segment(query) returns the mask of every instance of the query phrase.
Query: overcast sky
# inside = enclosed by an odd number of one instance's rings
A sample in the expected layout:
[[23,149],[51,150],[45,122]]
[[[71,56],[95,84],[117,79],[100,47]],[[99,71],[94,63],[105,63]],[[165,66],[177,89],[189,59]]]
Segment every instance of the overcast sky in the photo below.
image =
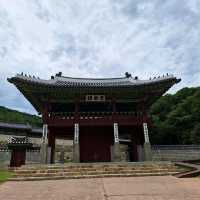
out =
[[194,0],[91,0],[0,0],[0,105],[26,112],[35,113],[33,108],[13,85],[7,82],[6,78],[22,72],[40,77],[46,79],[57,72],[62,71],[65,76],[86,77],[117,77],[124,76],[124,72],[128,71],[134,76],[138,75],[140,79],[147,79],[151,76],[157,76],[168,73],[173,74],[179,78],[182,78],[182,82],[169,91],[173,92],[185,86],[191,87],[200,85],[200,0]]

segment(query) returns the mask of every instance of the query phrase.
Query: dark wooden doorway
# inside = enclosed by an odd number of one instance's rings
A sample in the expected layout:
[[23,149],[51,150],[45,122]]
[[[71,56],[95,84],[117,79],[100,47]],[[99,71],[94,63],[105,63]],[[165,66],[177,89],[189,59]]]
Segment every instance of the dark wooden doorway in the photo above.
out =
[[25,164],[26,156],[26,149],[13,149],[11,155],[10,167],[20,167],[20,166]]
[[113,143],[113,133],[112,127],[84,127],[80,129],[80,162],[110,162],[111,160],[111,146]]

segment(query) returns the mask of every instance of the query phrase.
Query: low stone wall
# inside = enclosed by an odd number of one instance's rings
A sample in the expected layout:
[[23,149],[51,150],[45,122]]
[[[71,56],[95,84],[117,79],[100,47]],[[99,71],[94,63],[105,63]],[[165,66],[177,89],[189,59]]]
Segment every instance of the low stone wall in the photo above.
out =
[[[176,161],[195,160],[200,159],[200,145],[152,145],[152,160],[155,161]],[[63,157],[64,162],[73,162],[73,147],[72,145],[66,146],[57,145],[57,147],[55,153],[55,162],[57,163],[61,162],[61,157]],[[26,164],[39,163],[40,163],[41,159],[40,151],[27,151],[26,154]],[[10,161],[11,154],[9,150],[7,149],[2,148],[1,150],[0,148],[0,168],[5,167],[9,165]],[[124,163],[125,162],[129,161],[127,146],[125,145],[120,145],[121,155],[121,159]],[[139,149],[138,148],[139,154],[139,161],[143,161],[143,149],[141,145]],[[65,152],[63,156],[61,156],[61,152]]]
[[178,161],[195,160],[200,159],[200,145],[152,145],[152,160],[155,161]]
[[29,150],[31,151],[26,151],[26,162],[25,160],[26,164],[39,164],[41,161],[41,154],[39,150],[37,151]]
[[0,141],[0,168],[2,168],[7,167],[10,163],[11,153],[7,146],[6,142]]
[[[26,164],[33,164],[40,163],[41,158],[40,151],[27,151],[26,154]],[[0,149],[0,168],[8,167],[10,164],[11,155],[11,151],[1,151]]]
[[0,168],[3,168],[9,166],[10,162],[11,155],[10,151],[0,151]]

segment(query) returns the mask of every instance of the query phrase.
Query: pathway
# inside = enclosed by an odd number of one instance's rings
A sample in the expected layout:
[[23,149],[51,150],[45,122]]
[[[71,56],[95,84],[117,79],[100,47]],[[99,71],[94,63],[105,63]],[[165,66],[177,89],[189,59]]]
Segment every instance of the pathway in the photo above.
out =
[[196,178],[180,179],[170,176],[159,177],[151,177],[109,178],[87,179],[60,180],[48,181],[33,181],[11,182],[7,182],[1,185],[0,186],[0,199],[9,200],[200,200],[200,178]]

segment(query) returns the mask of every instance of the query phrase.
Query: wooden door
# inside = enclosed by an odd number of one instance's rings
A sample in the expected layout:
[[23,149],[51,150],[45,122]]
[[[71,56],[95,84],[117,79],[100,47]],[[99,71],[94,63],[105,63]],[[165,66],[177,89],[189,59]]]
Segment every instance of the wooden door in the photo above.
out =
[[107,162],[111,161],[111,148],[113,138],[112,129],[110,130],[109,128],[97,127],[87,127],[89,128],[82,130],[84,131],[80,131],[80,161],[83,162]]
[[24,149],[13,149],[11,153],[11,157],[10,166],[13,167],[20,167],[20,166],[25,164],[26,150]]

